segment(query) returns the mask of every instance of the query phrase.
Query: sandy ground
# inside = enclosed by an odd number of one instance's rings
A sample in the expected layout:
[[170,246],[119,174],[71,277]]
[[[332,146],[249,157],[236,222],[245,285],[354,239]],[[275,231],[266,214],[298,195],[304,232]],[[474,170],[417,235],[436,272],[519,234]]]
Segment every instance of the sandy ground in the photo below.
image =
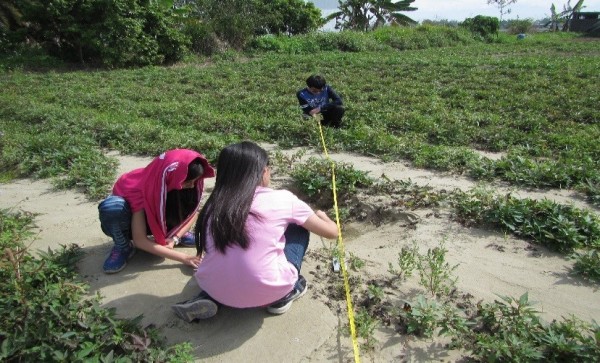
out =
[[[24,180],[0,185],[0,207],[37,213],[36,222],[38,232],[30,247],[35,250],[43,250],[77,242],[87,253],[79,266],[83,279],[90,284],[91,293],[100,292],[105,306],[116,307],[120,316],[131,317],[144,314],[144,323],[160,327],[170,343],[189,341],[195,348],[196,357],[205,362],[348,362],[354,360],[351,340],[348,333],[345,301],[331,301],[324,292],[328,280],[319,277],[332,268],[329,262],[329,248],[332,242],[311,235],[310,252],[303,266],[303,272],[309,283],[309,293],[293,304],[292,310],[281,316],[271,316],[262,309],[241,310],[222,308],[215,318],[191,324],[179,320],[170,309],[171,304],[193,297],[198,291],[191,268],[141,252],[132,259],[126,269],[115,275],[104,275],[101,266],[113,243],[100,230],[97,213],[97,203],[88,202],[83,195],[73,191],[55,191],[47,181]],[[517,297],[527,292],[544,319],[549,321],[573,314],[586,321],[600,321],[600,293],[597,286],[586,283],[569,275],[571,261],[560,255],[503,234],[474,228],[465,228],[450,219],[447,210],[418,210],[419,222],[412,227],[404,221],[378,226],[355,223],[345,226],[343,238],[346,249],[367,263],[359,272],[350,271],[351,275],[361,275],[364,281],[389,275],[388,262],[395,262],[402,246],[416,242],[422,252],[445,241],[448,263],[459,266],[455,270],[459,292],[472,294],[475,300],[490,302],[502,295]],[[374,351],[361,353],[361,361],[389,362],[458,361],[462,353],[445,349],[443,339],[422,340],[400,335],[391,327],[380,325],[375,334],[378,343]],[[353,163],[356,169],[368,171],[372,177],[386,176],[391,179],[409,179],[420,185],[428,185],[436,189],[470,189],[476,185],[473,181],[459,176],[447,175],[411,168],[405,163],[384,163],[375,159],[347,154],[331,154],[333,160]],[[525,190],[496,186],[499,193],[511,192],[519,197],[544,198],[589,209],[579,194],[568,190]],[[386,299],[395,306],[414,299],[419,292],[418,279],[412,278],[387,291]],[[117,155],[120,163],[118,174],[147,164],[150,159]],[[213,179],[206,183],[207,193],[213,189]],[[194,249],[185,249],[192,255]]]

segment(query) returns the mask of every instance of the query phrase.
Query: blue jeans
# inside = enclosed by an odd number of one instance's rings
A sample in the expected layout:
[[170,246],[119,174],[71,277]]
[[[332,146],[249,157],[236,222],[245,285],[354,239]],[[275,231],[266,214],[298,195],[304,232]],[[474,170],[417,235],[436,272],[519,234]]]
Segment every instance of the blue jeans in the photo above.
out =
[[294,224],[290,224],[287,228],[284,234],[286,239],[286,243],[284,249],[284,253],[288,261],[295,266],[299,273],[300,273],[302,262],[308,246],[310,233],[304,227]]
[[99,217],[102,231],[108,236],[112,238],[117,248],[124,250],[128,249],[130,246],[131,234],[131,223],[132,215],[130,207],[126,200],[122,197],[111,195],[101,202],[98,207],[99,211]]

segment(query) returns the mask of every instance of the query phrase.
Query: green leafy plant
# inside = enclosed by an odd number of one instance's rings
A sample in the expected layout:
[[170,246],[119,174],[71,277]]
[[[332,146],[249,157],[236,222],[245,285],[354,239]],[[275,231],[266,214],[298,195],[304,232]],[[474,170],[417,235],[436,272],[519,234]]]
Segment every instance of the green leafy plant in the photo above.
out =
[[444,247],[443,241],[438,247],[428,249],[427,254],[420,257],[418,263],[418,269],[420,277],[420,284],[433,296],[445,294],[445,295],[449,294],[454,287],[457,279],[452,277],[452,272],[456,269],[458,265],[452,266],[445,260],[445,255],[447,251]]
[[362,259],[351,252],[349,252],[349,258],[350,268],[355,271],[357,271],[361,269],[365,266],[365,262]]
[[471,193],[458,194],[455,203],[458,218],[464,223],[471,224],[490,225],[516,235],[531,239],[554,250],[567,253],[581,247],[590,247],[595,248],[595,243],[600,237],[600,219],[592,213],[570,206],[562,205],[547,199],[539,201],[531,199],[519,199],[510,195],[502,196],[495,196],[486,191],[476,190]]
[[514,19],[509,21],[508,22],[508,27],[509,31],[511,34],[515,34],[528,33],[532,31],[533,27],[533,20],[531,19]]
[[[332,174],[332,163],[327,160],[311,157],[304,163],[295,165],[291,173],[297,187],[304,193],[321,206],[329,206],[333,204]],[[354,169],[354,165],[347,163],[335,163],[336,189],[338,196],[338,202],[343,205],[343,201],[356,194],[359,188],[365,188],[371,186],[375,181],[366,175],[369,173]]]
[[135,361],[182,362],[193,360],[191,344],[186,344],[166,348],[156,329],[141,327],[141,316],[134,319],[117,319],[115,309],[102,309],[99,295],[87,297],[87,286],[77,281],[76,263],[82,256],[82,249],[76,245],[64,246],[58,251],[50,251],[40,254],[39,258],[31,256],[21,242],[20,235],[28,230],[30,215],[14,214],[0,211],[0,244],[2,251],[0,258],[0,277],[4,283],[0,287],[0,313],[3,318],[0,322],[0,361],[109,361],[127,359]]
[[173,13],[154,2],[111,0],[107,2],[95,0],[88,1],[84,4],[73,0],[63,0],[46,3],[33,1],[23,11],[24,20],[31,24],[29,35],[51,54],[65,60],[83,63],[89,62],[113,67],[150,65],[154,64],[171,63],[182,59],[186,48],[187,40],[182,33],[175,31]]
[[418,268],[419,264],[420,256],[418,252],[418,248],[415,241],[411,246],[403,246],[398,254],[398,258],[397,262],[400,270],[396,270],[392,263],[389,263],[388,273],[389,272],[401,280],[405,280],[413,274],[414,270]]
[[544,324],[540,319],[536,310],[532,308],[528,298],[528,294],[524,293],[517,299],[510,297],[503,297],[498,301],[480,306],[477,315],[471,323],[476,329],[469,333],[455,336],[456,346],[468,349],[476,360],[487,361],[594,361],[600,351],[598,343],[600,335],[600,327],[594,322],[590,324],[573,317],[567,318],[560,322],[554,321],[549,324]]
[[492,35],[493,36],[497,35],[500,28],[500,21],[495,17],[491,17],[480,15],[478,15],[473,18],[468,18],[462,23],[460,25],[470,30],[474,33],[486,39],[490,39]]
[[383,301],[384,293],[383,289],[379,286],[374,284],[369,284],[367,287],[367,298],[371,304],[377,304],[382,302]]
[[373,318],[367,309],[361,307],[356,313],[355,316],[356,331],[358,336],[364,340],[363,347],[368,350],[373,350],[378,341],[374,336],[375,329],[376,329],[379,323],[377,319]]
[[432,337],[440,321],[442,321],[444,317],[444,307],[432,299],[428,299],[422,295],[419,295],[416,299],[414,303],[407,305],[402,314],[407,333],[425,337]]
[[575,262],[572,270],[574,274],[583,276],[585,278],[598,282],[600,282],[600,254],[598,249],[594,249],[581,253],[574,253]]

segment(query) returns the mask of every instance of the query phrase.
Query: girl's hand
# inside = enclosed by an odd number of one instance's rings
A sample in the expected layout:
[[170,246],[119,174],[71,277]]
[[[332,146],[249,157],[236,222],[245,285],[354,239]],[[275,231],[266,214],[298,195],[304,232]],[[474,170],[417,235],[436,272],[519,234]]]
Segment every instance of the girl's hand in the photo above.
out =
[[190,256],[185,259],[184,263],[189,266],[194,267],[192,268],[197,269],[202,260],[202,256]]

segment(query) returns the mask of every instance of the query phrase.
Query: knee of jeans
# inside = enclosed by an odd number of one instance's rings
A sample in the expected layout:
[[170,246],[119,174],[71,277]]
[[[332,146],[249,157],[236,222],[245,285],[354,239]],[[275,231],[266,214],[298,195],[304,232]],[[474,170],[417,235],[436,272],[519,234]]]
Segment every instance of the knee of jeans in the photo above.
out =
[[119,224],[120,225],[124,223],[128,225],[131,220],[131,213],[129,205],[123,198],[112,196],[100,203],[98,207],[99,211],[99,217],[103,231],[106,233],[108,229],[110,229],[109,225]]

